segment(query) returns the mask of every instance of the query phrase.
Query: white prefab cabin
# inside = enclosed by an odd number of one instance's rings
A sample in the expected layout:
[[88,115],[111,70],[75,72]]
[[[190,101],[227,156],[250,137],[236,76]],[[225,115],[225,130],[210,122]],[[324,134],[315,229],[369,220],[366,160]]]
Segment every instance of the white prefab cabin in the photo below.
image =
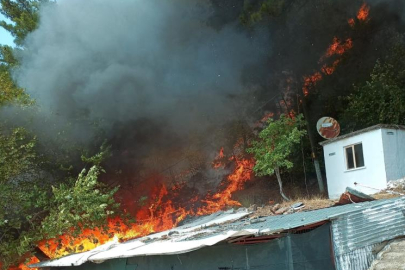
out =
[[373,194],[387,187],[387,182],[391,180],[397,180],[405,177],[405,126],[389,125],[377,125],[319,143],[323,146],[329,198],[335,199],[345,192],[346,187],[352,187],[366,194]]

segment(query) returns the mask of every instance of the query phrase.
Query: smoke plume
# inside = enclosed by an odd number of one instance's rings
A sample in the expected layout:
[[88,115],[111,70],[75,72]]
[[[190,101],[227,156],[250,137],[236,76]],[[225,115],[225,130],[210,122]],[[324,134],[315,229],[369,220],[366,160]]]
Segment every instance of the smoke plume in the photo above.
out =
[[[78,138],[92,139],[91,124],[96,123],[108,133],[114,133],[116,125],[146,119],[163,123],[167,129],[180,134],[191,129],[203,129],[231,118],[241,108],[236,106],[235,99],[246,93],[247,87],[242,75],[247,72],[254,72],[250,67],[264,60],[268,50],[264,36],[253,33],[243,33],[234,22],[219,28],[212,28],[208,22],[213,10],[207,2],[178,0],[172,1],[142,0],[128,1],[65,0],[42,8],[39,28],[26,39],[26,48],[21,56],[22,67],[16,72],[17,82],[37,101],[42,116],[31,121],[45,130],[52,125],[62,129],[65,125]],[[48,119],[45,127],[41,125],[41,120]]]

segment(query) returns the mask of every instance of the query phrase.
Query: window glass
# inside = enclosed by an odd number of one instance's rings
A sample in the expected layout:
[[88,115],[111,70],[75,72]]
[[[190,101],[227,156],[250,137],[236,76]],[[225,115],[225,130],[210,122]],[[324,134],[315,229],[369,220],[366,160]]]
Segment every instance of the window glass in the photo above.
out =
[[345,148],[346,152],[347,168],[349,169],[353,169],[354,167],[353,152],[353,148],[351,147]]
[[363,151],[362,144],[356,144],[358,145],[354,145],[355,159],[356,163],[356,167],[362,167],[364,166],[364,162]]

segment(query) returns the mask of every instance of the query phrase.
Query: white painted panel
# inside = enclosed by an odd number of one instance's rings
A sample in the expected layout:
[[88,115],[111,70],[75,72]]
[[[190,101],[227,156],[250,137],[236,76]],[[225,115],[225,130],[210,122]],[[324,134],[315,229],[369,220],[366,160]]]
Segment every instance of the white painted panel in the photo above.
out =
[[387,180],[396,180],[405,177],[405,130],[387,129],[382,129],[382,134],[385,162],[385,166],[386,170]]
[[[324,145],[324,153],[328,190],[329,198],[334,199],[338,198],[341,194],[345,192],[346,187],[351,187],[367,194],[372,194],[378,191],[374,189],[381,189],[385,188],[387,183],[384,162],[384,154],[381,133],[381,129],[377,130],[374,130],[354,136],[343,139]],[[363,143],[363,150],[365,166],[362,168],[351,170],[347,170],[345,152],[345,146],[360,143]],[[362,186],[355,186],[355,182],[361,184]],[[370,189],[363,186],[371,187]]]

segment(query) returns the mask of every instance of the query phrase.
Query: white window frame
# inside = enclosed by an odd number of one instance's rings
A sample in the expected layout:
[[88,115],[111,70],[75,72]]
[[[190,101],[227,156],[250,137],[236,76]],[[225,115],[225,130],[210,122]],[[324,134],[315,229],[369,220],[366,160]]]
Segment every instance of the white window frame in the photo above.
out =
[[[344,147],[344,154],[346,162],[346,170],[349,171],[358,169],[363,168],[365,167],[364,154],[364,148],[363,151],[363,161],[364,165],[360,167],[358,167],[356,163],[355,152],[354,146],[361,144],[363,143],[361,142],[353,144]],[[353,168],[349,168],[348,163],[347,153],[346,149],[348,148],[352,148],[352,152],[353,158],[354,167]]]

